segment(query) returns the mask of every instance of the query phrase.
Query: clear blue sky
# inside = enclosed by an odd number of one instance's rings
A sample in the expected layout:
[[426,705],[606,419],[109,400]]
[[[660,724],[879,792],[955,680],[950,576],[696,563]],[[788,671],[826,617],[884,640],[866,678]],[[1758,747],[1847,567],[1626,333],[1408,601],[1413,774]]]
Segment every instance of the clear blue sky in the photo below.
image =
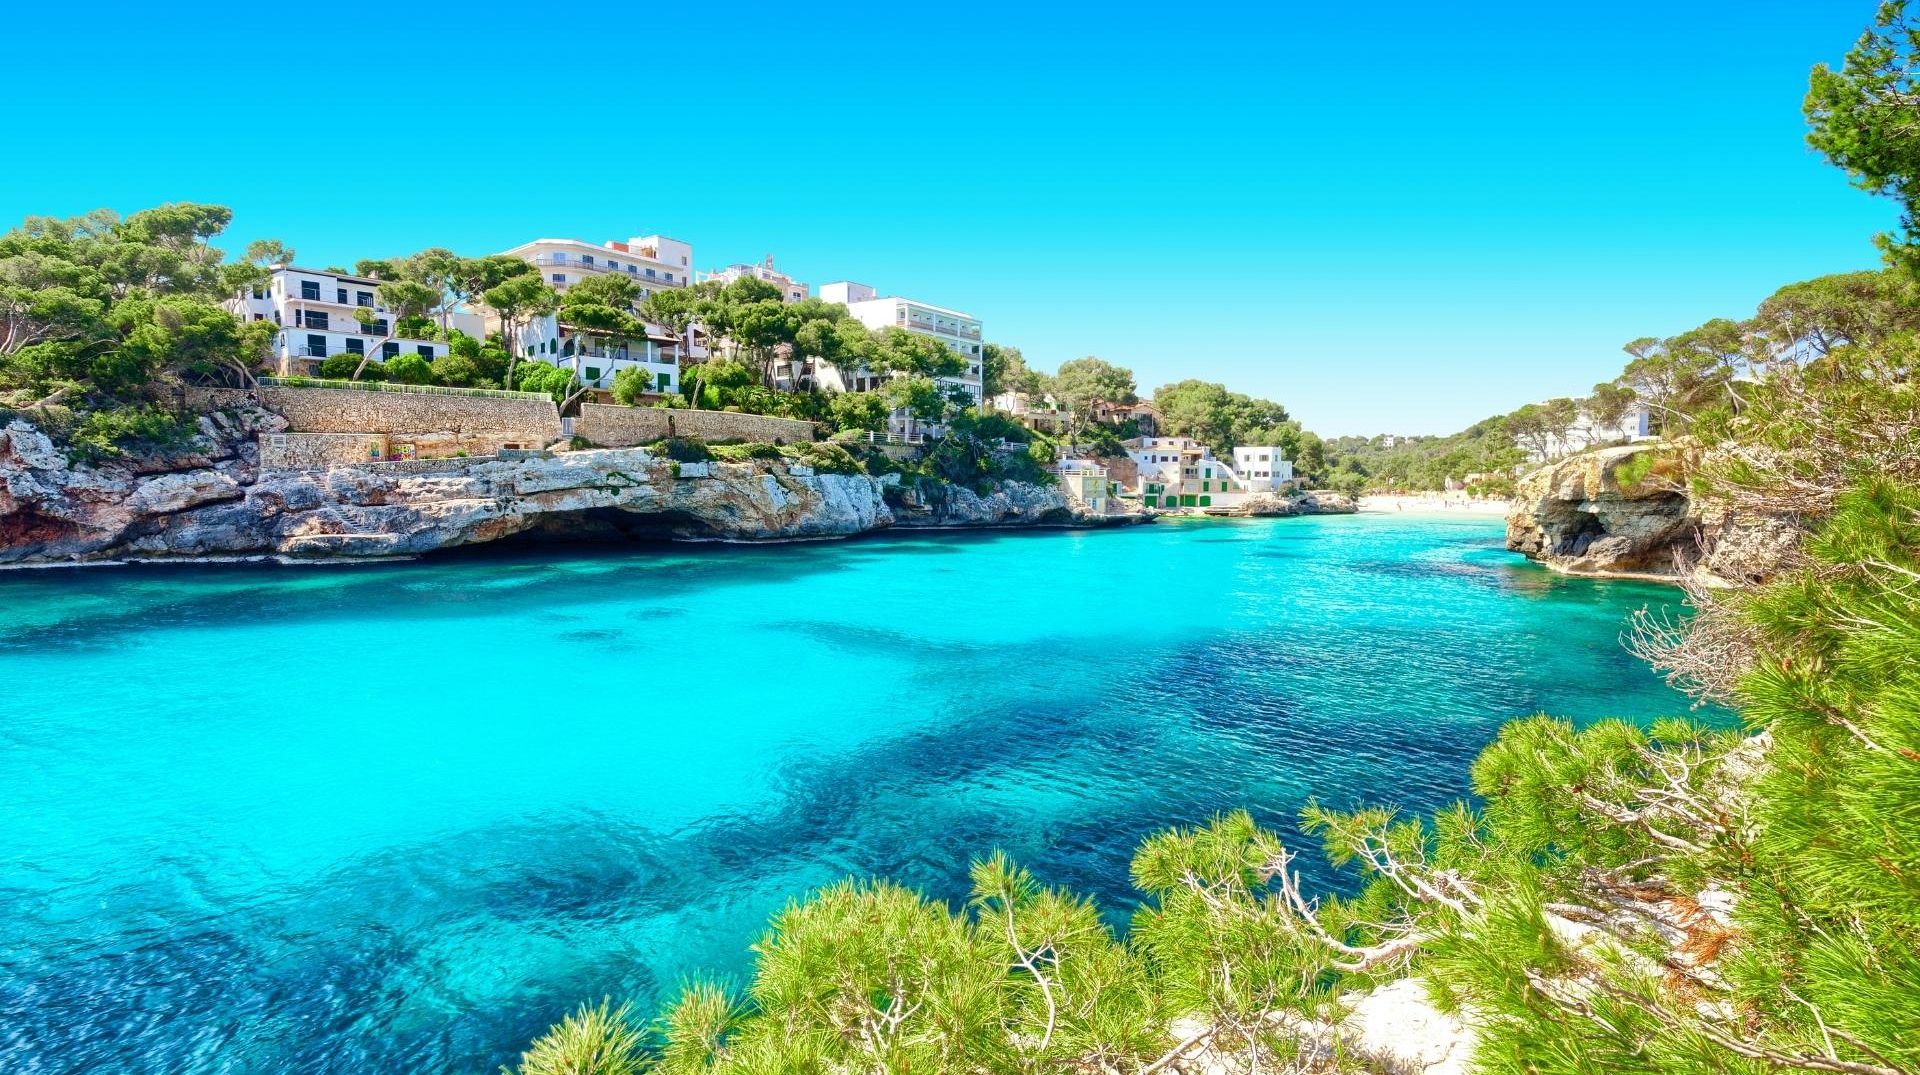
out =
[[1446,432],[1536,398],[1578,393],[1619,370],[1621,342],[1748,311],[1780,282],[1876,264],[1869,236],[1894,222],[1893,207],[1857,191],[1805,147],[1799,106],[1811,64],[1837,60],[1871,16],[1872,0],[1626,0],[1608,5],[1379,3],[1364,6],[1290,1],[1252,6],[955,4],[942,14],[903,4],[465,4],[451,14],[417,5],[34,5],[9,14],[15,56],[0,71],[0,98],[12,103],[0,205],[5,220],[189,199],[233,206],[229,250],[262,235],[287,240],[307,264],[343,263],[435,245],[485,254],[540,235],[602,240],[658,232],[691,241],[703,269],[775,253],[780,266],[815,284],[843,278],[971,312],[1043,368],[1091,352],[1134,368],[1143,389],[1193,375],[1281,401],[1318,432]]

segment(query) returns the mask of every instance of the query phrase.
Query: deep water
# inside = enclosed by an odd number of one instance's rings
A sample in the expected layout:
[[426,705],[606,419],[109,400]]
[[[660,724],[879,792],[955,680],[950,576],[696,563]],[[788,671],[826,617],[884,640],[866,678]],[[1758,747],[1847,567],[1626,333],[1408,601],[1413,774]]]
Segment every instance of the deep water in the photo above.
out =
[[1287,831],[1305,799],[1427,810],[1468,793],[1467,766],[1504,720],[1542,710],[1578,719],[1682,713],[1687,706],[1617,644],[1628,611],[1676,598],[1665,587],[1556,577],[1502,550],[1497,520],[1364,516],[1162,525],[1108,532],[947,533],[761,547],[639,547],[328,568],[137,568],[0,574],[0,1073],[490,1073],[574,1002],[609,994],[651,1009],[689,973],[747,971],[747,946],[780,904],[839,876],[884,874],[957,899],[970,856],[1001,846],[1043,877],[1090,893],[1123,922],[1130,850],[1145,833],[1242,805]]

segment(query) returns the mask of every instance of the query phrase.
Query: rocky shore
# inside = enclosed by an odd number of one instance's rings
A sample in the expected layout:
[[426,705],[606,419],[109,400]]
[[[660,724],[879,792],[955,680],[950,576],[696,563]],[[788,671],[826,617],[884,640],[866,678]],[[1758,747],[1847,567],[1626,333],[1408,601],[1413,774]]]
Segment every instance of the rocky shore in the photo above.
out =
[[1734,580],[1761,580],[1769,576],[1798,545],[1805,530],[1797,518],[1745,515],[1724,503],[1694,494],[1684,479],[1703,463],[1698,449],[1687,445],[1635,444],[1587,452],[1543,466],[1520,479],[1507,518],[1507,547],[1551,568],[1571,574],[1652,578],[1676,581],[1691,578],[1710,584]]
[[1144,521],[1145,515],[1092,516],[1077,508],[1056,488],[1009,483],[986,495],[951,487],[935,498],[898,489],[898,477],[816,472],[799,464],[765,461],[680,465],[639,448],[586,450],[515,458],[464,459],[292,469],[260,466],[257,438],[286,428],[280,416],[255,407],[206,414],[191,450],[160,458],[76,464],[41,430],[19,418],[0,428],[0,565],[59,565],[126,561],[264,558],[314,560],[403,556],[506,540],[700,539],[750,541],[838,538],[890,527],[1098,526]]

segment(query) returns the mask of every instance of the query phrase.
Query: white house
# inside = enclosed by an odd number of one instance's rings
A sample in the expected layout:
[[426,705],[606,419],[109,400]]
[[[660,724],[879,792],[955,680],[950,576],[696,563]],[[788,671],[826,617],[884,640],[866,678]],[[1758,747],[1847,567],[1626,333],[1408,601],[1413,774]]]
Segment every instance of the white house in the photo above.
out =
[[[245,321],[269,321],[280,327],[274,342],[275,367],[281,375],[314,375],[323,359],[340,354],[365,355],[371,350],[382,360],[409,353],[431,360],[447,354],[447,342],[388,336],[393,332],[395,314],[377,303],[378,280],[325,271],[283,266],[273,268],[267,281],[241,292],[224,305]],[[465,313],[455,315],[456,326],[477,336],[481,331],[477,318]]]
[[1220,508],[1237,507],[1247,498],[1248,490],[1230,465],[1216,458],[1208,447],[1188,437],[1140,437],[1123,442],[1128,454],[1139,469],[1138,492],[1146,506],[1160,508]]
[[[857,320],[874,330],[896,327],[935,338],[966,360],[965,369],[957,376],[939,379],[941,384],[960,387],[978,408],[983,394],[981,341],[983,328],[979,319],[960,311],[895,296],[878,296],[872,287],[847,280],[821,285],[820,298],[845,305]],[[820,375],[822,383],[848,392],[877,388],[886,379],[867,370],[837,370],[823,364]],[[896,432],[915,432],[913,420],[899,411],[891,420]]]
[[[645,338],[580,341],[553,316],[543,316],[525,325],[513,343],[522,358],[574,369],[586,385],[603,390],[611,387],[615,373],[632,367],[644,371],[653,392],[665,394],[680,390],[680,360],[692,350],[690,339],[680,339],[657,325],[648,325]],[[693,281],[691,245],[665,236],[654,235],[595,245],[574,239],[537,239],[503,252],[508,256],[524,258],[538,267],[547,284],[564,293],[571,285],[594,275],[620,274],[635,282],[641,301],[660,290],[688,287]]]
[[1278,446],[1238,446],[1233,449],[1234,458],[1233,467],[1241,481],[1250,492],[1268,492],[1279,491],[1293,479],[1293,465]]

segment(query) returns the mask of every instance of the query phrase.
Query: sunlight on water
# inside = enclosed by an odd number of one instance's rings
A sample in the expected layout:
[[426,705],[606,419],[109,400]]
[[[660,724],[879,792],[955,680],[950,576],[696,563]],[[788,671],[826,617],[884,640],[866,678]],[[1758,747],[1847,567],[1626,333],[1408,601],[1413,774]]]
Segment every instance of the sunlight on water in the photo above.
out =
[[596,550],[363,567],[131,569],[0,574],[0,1072],[491,1072],[576,1000],[613,994],[650,1008],[684,976],[705,967],[739,974],[765,917],[789,898],[846,874],[887,874],[951,899],[964,892],[968,856],[1003,846],[1043,876],[1094,894],[1119,918],[1129,906],[1128,853],[1144,833],[1242,805],[1284,826],[1310,794],[1339,807],[1370,800],[1425,810],[1467,793],[1467,764],[1506,719],[1543,710],[1580,719],[1682,713],[1687,704],[1619,648],[1628,611],[1676,599],[1660,586],[1557,578],[1502,550],[1497,520],[1353,517],[1145,527],[1122,531],[885,536],[841,544]]

